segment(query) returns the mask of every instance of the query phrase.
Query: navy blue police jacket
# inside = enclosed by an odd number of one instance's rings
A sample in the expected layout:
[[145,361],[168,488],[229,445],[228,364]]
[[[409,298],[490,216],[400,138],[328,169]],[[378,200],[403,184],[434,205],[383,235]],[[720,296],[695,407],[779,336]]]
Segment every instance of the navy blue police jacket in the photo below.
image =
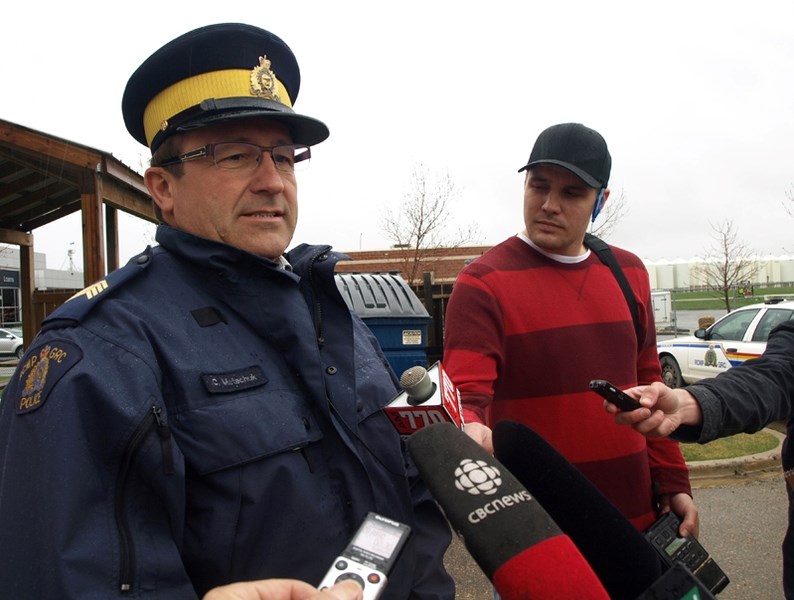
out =
[[5,598],[196,598],[212,587],[230,582],[275,577],[297,578],[317,585],[370,510],[411,526],[413,532],[388,581],[384,598],[454,598],[454,584],[443,568],[443,555],[451,539],[448,525],[416,473],[401,440],[382,410],[398,391],[395,376],[377,342],[364,323],[349,311],[334,282],[334,265],[341,256],[324,247],[301,245],[286,255],[294,271],[276,268],[271,261],[161,225],[156,235],[159,245],[130,260],[128,264],[70,300],[48,317],[9,383],[0,406],[0,584]]

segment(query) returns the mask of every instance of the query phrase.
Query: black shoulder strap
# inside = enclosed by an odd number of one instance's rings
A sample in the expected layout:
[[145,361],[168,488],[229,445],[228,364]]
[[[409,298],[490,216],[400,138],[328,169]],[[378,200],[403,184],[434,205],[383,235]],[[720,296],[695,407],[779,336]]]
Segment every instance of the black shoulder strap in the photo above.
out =
[[585,233],[584,245],[594,252],[602,263],[609,267],[612,272],[624,295],[634,323],[634,327],[638,342],[638,348],[642,346],[645,336],[643,327],[639,320],[639,313],[637,303],[632,289],[624,273],[607,243],[590,233]]

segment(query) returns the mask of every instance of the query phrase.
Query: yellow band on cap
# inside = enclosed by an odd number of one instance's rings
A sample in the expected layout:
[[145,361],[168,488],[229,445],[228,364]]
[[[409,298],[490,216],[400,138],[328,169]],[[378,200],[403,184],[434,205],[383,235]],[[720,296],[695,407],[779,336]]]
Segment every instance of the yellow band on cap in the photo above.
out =
[[[205,100],[214,98],[218,99],[236,97],[262,97],[252,92],[251,72],[240,68],[199,74],[180,81],[159,92],[147,105],[143,117],[143,122],[147,143],[150,147],[155,136],[161,129],[164,122],[185,110],[199,104]],[[285,87],[277,78],[273,77],[277,97],[268,97],[292,108],[290,98]]]

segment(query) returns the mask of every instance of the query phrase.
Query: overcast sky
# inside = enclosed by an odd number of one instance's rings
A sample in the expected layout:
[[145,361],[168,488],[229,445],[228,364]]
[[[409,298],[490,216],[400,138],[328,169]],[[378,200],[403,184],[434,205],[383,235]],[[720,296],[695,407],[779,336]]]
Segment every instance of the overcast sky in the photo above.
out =
[[[312,166],[299,176],[300,219],[294,242],[329,243],[341,251],[386,248],[390,243],[379,227],[386,206],[397,207],[411,187],[411,169],[421,163],[433,173],[448,172],[461,193],[449,218],[449,228],[478,224],[481,244],[495,244],[522,229],[522,167],[538,133],[551,124],[576,120],[596,129],[606,137],[614,162],[610,184],[614,197],[623,193],[628,211],[609,239],[648,260],[691,258],[713,246],[711,225],[733,219],[741,238],[759,254],[794,254],[794,220],[783,207],[794,187],[794,4],[789,0],[750,3],[734,1],[602,2],[431,1],[374,2],[330,1],[212,3],[146,0],[122,5],[103,2],[12,3],[4,8],[4,30],[0,40],[0,115],[3,119],[113,154],[138,171],[148,158],[147,149],[131,139],[123,124],[119,105],[127,78],[142,61],[163,44],[188,30],[214,22],[243,21],[275,32],[293,48],[302,69],[302,85],[295,109],[327,122],[332,136],[313,150]],[[50,268],[62,268],[72,241],[81,265],[79,220],[36,230],[35,250],[47,253]],[[152,230],[123,219],[122,262],[150,242]]]

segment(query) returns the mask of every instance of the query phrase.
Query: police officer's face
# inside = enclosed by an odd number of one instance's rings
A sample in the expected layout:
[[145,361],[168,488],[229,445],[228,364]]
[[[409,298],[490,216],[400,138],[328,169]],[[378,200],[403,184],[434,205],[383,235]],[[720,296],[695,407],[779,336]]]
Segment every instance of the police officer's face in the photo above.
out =
[[[296,174],[276,169],[269,153],[265,152],[259,165],[248,171],[225,170],[215,165],[211,157],[183,162],[183,173],[180,177],[167,168],[151,167],[145,175],[146,184],[162,212],[164,222],[176,228],[209,239],[222,242],[260,256],[276,259],[286,250],[293,236],[298,217]],[[211,143],[241,141],[268,147],[292,143],[288,130],[283,125],[263,119],[251,119],[199,128],[180,135],[178,152],[183,153]]]
[[[524,215],[527,237],[540,247],[550,253],[571,256],[577,256],[584,252],[583,241],[596,200],[597,190],[588,186],[582,179],[566,169],[553,164],[541,164],[533,167],[527,173],[524,186]],[[605,190],[603,202],[607,199],[609,190]]]

